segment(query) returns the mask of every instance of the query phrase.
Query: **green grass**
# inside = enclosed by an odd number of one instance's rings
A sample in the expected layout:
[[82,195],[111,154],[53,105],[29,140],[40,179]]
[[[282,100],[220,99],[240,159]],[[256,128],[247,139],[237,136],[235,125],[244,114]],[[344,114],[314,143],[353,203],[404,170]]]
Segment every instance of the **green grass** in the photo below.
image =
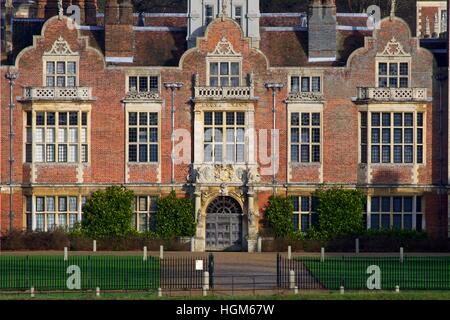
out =
[[296,295],[271,295],[239,296],[210,295],[206,297],[198,296],[187,296],[169,297],[165,296],[158,298],[156,294],[151,292],[131,293],[102,293],[99,298],[93,293],[86,293],[42,294],[37,293],[33,299],[29,294],[0,294],[0,300],[237,300],[252,300],[256,301],[277,300],[450,300],[450,292],[431,291],[422,291],[418,292],[412,291],[397,293],[384,291],[364,292],[350,292],[348,291],[344,294],[334,291],[330,292],[302,292]]
[[[310,274],[325,289],[337,290],[342,284],[346,289],[359,290],[367,290],[367,281],[370,274],[367,273],[368,266],[377,265],[381,271],[381,289],[386,290],[394,290],[397,285],[403,290],[450,290],[450,257],[405,257],[403,263],[396,257],[338,257],[340,258],[328,257],[324,262],[320,262],[320,258],[299,258]],[[308,277],[305,281],[310,281],[312,277]]]
[[67,274],[67,268],[72,265],[80,267],[81,275],[81,290],[95,290],[96,286],[104,290],[120,290],[127,289],[144,290],[157,289],[159,285],[160,266],[158,258],[148,257],[148,261],[143,261],[142,256],[70,256],[66,262],[62,256],[0,256],[0,290],[28,290],[33,286],[37,291],[54,290],[67,290],[66,283],[71,274]]

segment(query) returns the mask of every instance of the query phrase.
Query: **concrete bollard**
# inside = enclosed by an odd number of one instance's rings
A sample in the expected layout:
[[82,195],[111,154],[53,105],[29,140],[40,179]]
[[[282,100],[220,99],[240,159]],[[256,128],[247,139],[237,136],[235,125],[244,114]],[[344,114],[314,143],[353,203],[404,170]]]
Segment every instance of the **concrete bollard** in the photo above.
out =
[[291,246],[288,246],[288,259],[291,260],[292,254]]
[[403,263],[404,257],[404,251],[403,247],[400,247],[400,262]]
[[144,246],[143,251],[143,261],[147,261],[147,246]]
[[158,288],[158,297],[162,297],[162,289],[160,288]]
[[294,286],[294,294],[298,294],[298,286]]
[[321,252],[320,261],[323,262],[324,262],[325,258],[325,251],[324,247],[321,247]]
[[397,285],[395,288],[395,292],[398,293],[400,292],[400,287]]
[[64,247],[64,261],[67,261],[68,259],[68,248],[66,247]]
[[96,296],[99,297],[100,295],[100,288],[98,287],[96,287]]
[[164,248],[162,244],[160,247],[160,259],[163,260],[164,256]]
[[34,298],[35,296],[35,291],[34,287],[31,287],[30,292],[31,297]]
[[359,254],[360,249],[359,248],[359,238],[356,238],[355,241],[355,253],[358,254]]
[[96,252],[97,250],[97,244],[96,240],[93,240],[93,252]]
[[295,287],[295,272],[294,270],[290,270],[289,275],[289,287],[290,289],[294,289]]
[[202,292],[203,297],[206,297],[208,293],[207,294],[207,290],[204,286]]
[[260,253],[262,252],[262,237],[258,237],[257,240],[257,252]]
[[340,286],[340,294],[344,294],[345,292],[344,286]]

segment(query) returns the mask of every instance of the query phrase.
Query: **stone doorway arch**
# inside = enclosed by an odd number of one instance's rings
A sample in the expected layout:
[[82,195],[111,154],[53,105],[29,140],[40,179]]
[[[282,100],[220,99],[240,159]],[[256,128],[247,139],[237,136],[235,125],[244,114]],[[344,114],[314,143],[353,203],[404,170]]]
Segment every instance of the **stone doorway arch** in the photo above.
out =
[[213,251],[241,251],[243,247],[243,238],[242,234],[243,226],[243,209],[237,200],[229,196],[218,196],[210,202],[206,209],[206,250]]

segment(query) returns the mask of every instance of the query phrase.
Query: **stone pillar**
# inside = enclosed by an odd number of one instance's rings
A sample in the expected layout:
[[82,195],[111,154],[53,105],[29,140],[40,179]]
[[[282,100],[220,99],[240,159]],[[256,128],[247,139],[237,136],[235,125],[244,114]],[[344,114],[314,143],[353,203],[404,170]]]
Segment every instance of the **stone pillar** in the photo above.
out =
[[205,218],[203,214],[202,215],[201,200],[201,191],[197,191],[194,193],[195,197],[195,210],[197,226],[194,244],[194,251],[197,252],[204,252],[205,250]]
[[248,252],[256,252],[257,247],[258,225],[258,221],[259,215],[256,211],[255,213],[254,204],[254,194],[253,190],[250,189],[247,194],[248,200],[248,210],[247,214],[248,220],[248,225],[247,246]]

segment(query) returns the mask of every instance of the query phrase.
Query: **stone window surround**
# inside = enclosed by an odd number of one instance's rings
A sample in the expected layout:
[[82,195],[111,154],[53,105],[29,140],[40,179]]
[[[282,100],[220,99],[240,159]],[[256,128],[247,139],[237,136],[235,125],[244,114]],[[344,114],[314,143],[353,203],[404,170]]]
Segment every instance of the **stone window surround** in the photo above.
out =
[[[207,161],[203,157],[203,163],[218,164],[245,164],[246,147],[245,142],[245,131],[248,125],[245,112],[235,111],[224,111],[217,110],[213,111],[205,111],[202,113],[203,119],[203,126],[209,127],[212,132],[211,136],[213,140],[204,144],[204,145],[209,144],[211,147],[212,161]],[[216,161],[215,156],[215,146],[222,145],[222,161]],[[244,162],[236,161],[237,157],[238,157],[237,148],[238,145],[244,145],[243,154]],[[205,125],[205,112],[210,112],[213,114],[212,123],[211,125]],[[230,145],[232,145],[234,150],[234,156],[232,161],[227,160],[228,155],[227,148]],[[237,142],[237,135],[238,129],[244,129],[244,141],[241,142]],[[215,113],[222,113],[222,125],[216,125],[215,123]],[[238,125],[237,123],[237,113],[244,113],[244,125]],[[227,112],[233,113],[234,117],[234,122],[231,126],[227,124]],[[216,129],[222,129],[222,141],[215,141],[215,133]],[[234,142],[230,143],[227,139],[227,130],[233,129]],[[203,151],[203,156],[204,154],[205,148],[204,146]],[[205,135],[203,134],[203,140]]]
[[255,142],[257,133],[254,131],[255,127],[254,120],[255,122],[255,107],[253,102],[249,103],[207,103],[198,103],[195,105],[194,116],[194,164],[197,166],[204,164],[204,121],[203,123],[204,116],[204,112],[212,112],[216,111],[225,112],[245,112],[245,138],[244,161],[250,165],[256,165],[256,151]]
[[[426,166],[427,162],[427,139],[426,141],[427,133],[427,114],[426,107],[411,105],[379,104],[381,105],[372,105],[359,108],[358,123],[358,160],[359,164],[369,165],[374,167],[381,166],[412,166],[410,165],[419,166]],[[412,163],[381,163],[371,163],[371,137],[370,133],[371,125],[371,112],[377,112],[381,113],[386,112],[397,112],[402,113],[413,112],[413,122],[414,146],[413,150],[414,154]],[[362,163],[361,160],[361,112],[367,112],[367,125],[368,123],[367,132],[367,163]],[[423,163],[417,163],[417,113],[423,113],[423,127],[422,125],[423,133],[423,155],[422,153]],[[392,160],[393,158],[393,154],[391,154]]]
[[[319,77],[320,79],[320,92],[316,92],[319,93],[323,93],[324,91],[324,71],[318,70],[306,70],[302,69],[302,70],[291,72],[290,73],[289,71],[287,84],[288,88],[287,88],[289,93],[292,92],[291,82],[291,78],[294,77],[305,77],[310,77],[308,78],[315,77]],[[301,82],[300,84],[300,89],[301,87]]]
[[[152,202],[156,202],[159,196],[157,195],[146,195],[136,194],[135,197],[134,215],[133,218],[136,230],[139,231],[148,231],[146,230],[140,230],[140,215],[142,214],[146,214],[146,219],[147,225],[149,228],[151,220],[151,216],[156,214],[156,206],[153,211],[152,208]],[[141,211],[140,206],[140,198],[146,198],[146,209]]]
[[[162,109],[162,103],[126,103],[125,108],[125,133],[126,145],[125,149],[126,165],[140,165],[161,166],[161,125],[162,121],[161,117]],[[130,162],[129,159],[129,112],[142,112],[151,113],[153,112],[158,114],[158,162],[153,162],[148,161],[146,162]]]
[[[379,88],[379,64],[382,63],[387,63],[388,65],[388,75],[389,73],[389,63],[397,63],[400,67],[400,63],[407,63],[408,65],[408,88],[412,88],[412,61],[411,57],[405,56],[397,56],[399,57],[393,56],[389,57],[385,56],[380,56],[375,59],[375,87]],[[397,78],[400,78],[400,69],[398,69],[398,74]],[[400,84],[398,81],[398,86],[396,87],[400,88]],[[386,76],[389,80],[389,75]],[[388,82],[388,86],[389,88],[389,84]]]
[[150,76],[158,77],[158,89],[157,93],[161,95],[162,84],[161,75],[159,71],[154,71],[136,70],[126,71],[125,82],[125,90],[127,93],[130,92],[129,85],[129,78],[134,76],[137,77],[152,77]]
[[[288,105],[288,126],[287,130],[289,146],[287,151],[288,155],[287,160],[288,158],[288,166],[299,165],[323,165],[323,158],[324,136],[323,132],[324,128],[323,109],[323,104],[294,103]],[[291,153],[291,114],[294,113],[319,113],[321,122],[320,123],[320,162],[292,162]]]
[[[239,86],[242,86],[243,82],[243,78],[242,69],[243,60],[241,56],[216,56],[218,57],[212,56],[210,56],[206,58],[206,76],[207,86],[211,86],[210,83],[210,64],[213,63],[219,63],[219,75],[220,75],[220,64],[221,62],[226,63],[230,63],[228,64],[235,62],[239,63]],[[220,85],[220,76],[217,76],[219,77],[218,87],[222,87]],[[231,68],[229,71],[230,75],[231,73]],[[230,87],[232,87],[231,84]]]
[[[76,78],[76,82],[75,87],[79,86],[80,79],[79,64],[80,60],[78,55],[44,55],[42,58],[43,67],[42,78],[42,82],[44,87],[47,87],[47,62],[55,62],[55,70],[57,70],[56,62],[65,62],[66,64],[66,73],[64,74],[65,78],[67,79],[67,62],[75,62],[76,64],[76,72],[75,76]],[[67,81],[66,79],[65,85],[64,87],[68,87],[67,85]],[[55,79],[55,87],[57,87],[57,82]]]
[[[26,162],[26,150],[27,140],[24,138],[23,141],[22,164],[27,164],[62,165],[90,164],[91,160],[91,105],[84,104],[82,105],[74,105],[70,103],[59,103],[57,109],[54,105],[40,104],[33,104],[31,108],[24,108],[23,115],[23,138],[27,136],[27,119],[26,112],[32,112],[32,124],[31,128],[32,132],[32,162]],[[51,162],[35,162],[36,126],[36,112],[78,112],[79,117],[78,126],[78,158],[76,162],[57,162],[59,161]],[[82,124],[81,113],[87,112],[87,132],[86,143],[81,142],[81,132]],[[82,146],[84,144],[88,144],[87,157],[87,162],[82,162],[81,154]],[[55,158],[57,158],[58,151],[56,148],[55,153]],[[55,141],[57,141],[57,132],[55,132]],[[55,125],[57,121],[55,118]],[[57,128],[58,124],[54,127]],[[67,154],[68,156],[68,149]]]
[[[423,196],[419,194],[395,194],[389,193],[385,194],[381,193],[379,194],[372,194],[367,197],[366,210],[365,214],[367,214],[366,227],[367,229],[371,229],[371,201],[373,197],[390,197],[390,212],[391,224],[392,226],[393,206],[393,197],[413,197],[412,208],[412,213],[413,217],[412,222],[412,230],[416,230],[416,213],[422,214],[422,231],[426,231],[426,208],[425,206],[426,204]],[[421,197],[421,212],[416,212],[417,205],[416,200],[417,197]],[[381,207],[379,214],[382,214]],[[401,213],[403,217],[403,214],[403,208]],[[403,219],[402,217],[402,223]]]
[[[67,213],[69,213],[69,208],[68,197],[77,197],[77,222],[80,222],[82,219],[82,208],[87,198],[83,195],[78,195],[67,193],[49,193],[45,192],[41,193],[24,196],[23,203],[23,213],[26,219],[26,214],[31,214],[31,223],[32,223],[31,227],[32,231],[36,231],[36,198],[41,197],[55,197],[55,209],[60,209],[56,206],[58,206],[58,197],[67,197]],[[31,197],[32,201],[31,202],[31,212],[27,210],[27,197]],[[46,231],[46,218],[44,218],[44,227]],[[67,222],[69,225],[69,218]]]

